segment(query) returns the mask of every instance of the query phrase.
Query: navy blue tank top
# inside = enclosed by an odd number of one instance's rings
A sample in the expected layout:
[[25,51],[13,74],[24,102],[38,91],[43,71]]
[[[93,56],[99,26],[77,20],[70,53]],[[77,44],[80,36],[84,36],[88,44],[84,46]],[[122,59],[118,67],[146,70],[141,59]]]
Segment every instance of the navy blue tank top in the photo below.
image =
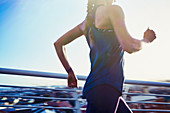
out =
[[[83,90],[83,98],[86,98],[87,93],[98,85],[107,84],[114,88],[122,94],[122,89],[124,80],[123,67],[123,56],[124,52],[121,47],[119,42],[118,41],[115,33],[113,28],[111,29],[99,29],[95,27],[95,24],[93,20],[93,24],[91,28],[94,38],[94,44],[91,48],[90,43],[90,38],[88,34],[86,37],[87,41],[90,47],[90,54],[91,70],[86,80]],[[92,15],[94,21],[95,19],[95,14],[97,7],[102,6],[100,5],[96,6],[94,6],[94,9]],[[88,30],[89,32],[89,27]]]

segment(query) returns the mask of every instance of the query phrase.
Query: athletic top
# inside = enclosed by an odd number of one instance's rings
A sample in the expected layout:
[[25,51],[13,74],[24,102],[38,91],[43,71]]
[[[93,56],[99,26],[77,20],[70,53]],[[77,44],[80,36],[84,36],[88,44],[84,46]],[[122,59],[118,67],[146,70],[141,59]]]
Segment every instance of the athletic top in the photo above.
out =
[[[93,33],[94,39],[94,43],[92,47],[90,45],[90,39],[88,35],[86,37],[88,44],[90,48],[90,54],[91,70],[86,80],[83,90],[83,98],[86,98],[87,93],[96,86],[98,85],[107,84],[111,86],[120,92],[121,96],[122,94],[122,89],[124,80],[123,67],[123,56],[124,52],[121,47],[120,44],[117,39],[116,35],[113,28],[111,29],[99,29],[95,27],[95,22],[94,24],[95,17],[95,13],[97,8],[103,5],[96,5],[98,6],[94,6],[94,9],[92,13],[93,20],[93,24],[91,29]],[[88,29],[88,33],[89,31],[89,30],[90,26]]]

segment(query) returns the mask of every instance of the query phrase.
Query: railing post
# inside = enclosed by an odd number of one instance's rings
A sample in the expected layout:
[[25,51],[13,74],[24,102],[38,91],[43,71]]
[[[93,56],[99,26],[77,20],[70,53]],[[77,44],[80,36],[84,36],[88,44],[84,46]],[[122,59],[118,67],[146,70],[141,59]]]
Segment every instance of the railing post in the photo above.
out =
[[[128,93],[130,86],[128,85],[127,84],[124,88],[124,92]],[[126,101],[127,98],[127,95],[123,95],[123,97]]]
[[75,91],[74,94],[74,98],[76,98],[75,105],[76,110],[74,110],[74,113],[82,113],[80,109],[80,103],[78,99],[79,99],[79,95],[77,91]]

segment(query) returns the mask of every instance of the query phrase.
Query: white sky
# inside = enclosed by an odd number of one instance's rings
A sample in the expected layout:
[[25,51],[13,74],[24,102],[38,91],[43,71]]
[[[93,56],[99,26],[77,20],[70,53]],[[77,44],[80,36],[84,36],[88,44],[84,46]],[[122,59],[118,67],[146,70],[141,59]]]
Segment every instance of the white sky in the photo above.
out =
[[[87,0],[70,0],[68,1],[62,0],[2,0],[0,2],[0,67],[1,67],[30,70],[51,72],[62,73],[66,73],[57,56],[54,48],[53,44],[58,38],[78,24],[83,21],[86,15]],[[143,80],[165,80],[170,79],[170,71],[169,67],[170,61],[170,54],[169,52],[170,44],[168,44],[170,41],[169,35],[170,17],[170,1],[168,0],[122,0],[118,1],[117,4],[121,5],[124,11],[126,20],[126,24],[129,32],[133,37],[138,39],[142,39],[144,31],[149,27],[155,31],[157,35],[157,38],[152,44],[146,45],[142,51],[130,55],[126,53],[124,57],[125,59],[125,66],[124,70],[126,79]],[[69,62],[77,75],[83,75],[87,76],[90,70],[89,49],[86,41],[84,35],[66,46]],[[27,79],[27,81],[23,83],[22,79],[26,81],[26,79],[19,76],[13,77],[9,79],[10,76],[6,76],[0,75],[0,82],[4,84],[17,83],[22,84],[26,83],[31,84],[39,84],[36,79]],[[45,84],[55,84],[54,80],[49,81],[45,79],[39,80]]]

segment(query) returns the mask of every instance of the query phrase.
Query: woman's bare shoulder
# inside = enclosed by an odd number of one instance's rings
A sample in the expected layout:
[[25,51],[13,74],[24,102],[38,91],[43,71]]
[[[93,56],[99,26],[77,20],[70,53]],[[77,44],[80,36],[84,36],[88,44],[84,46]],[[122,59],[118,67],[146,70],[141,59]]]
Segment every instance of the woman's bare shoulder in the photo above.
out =
[[112,5],[108,7],[108,13],[110,17],[115,17],[113,18],[119,17],[120,17],[120,16],[124,18],[124,13],[122,7],[118,5]]
[[113,10],[114,9],[118,9],[119,10],[123,8],[119,5],[113,4],[109,6],[108,5],[108,9]]
[[115,12],[119,13],[117,12],[123,12],[123,10],[121,6],[120,5],[116,5],[114,4],[108,7],[108,12],[112,13],[114,12],[117,13]]
[[80,29],[83,33],[85,33],[86,27],[86,22],[87,22],[86,18],[78,25]]
[[84,31],[85,29],[86,23],[86,19],[84,19],[80,25],[81,30]]

